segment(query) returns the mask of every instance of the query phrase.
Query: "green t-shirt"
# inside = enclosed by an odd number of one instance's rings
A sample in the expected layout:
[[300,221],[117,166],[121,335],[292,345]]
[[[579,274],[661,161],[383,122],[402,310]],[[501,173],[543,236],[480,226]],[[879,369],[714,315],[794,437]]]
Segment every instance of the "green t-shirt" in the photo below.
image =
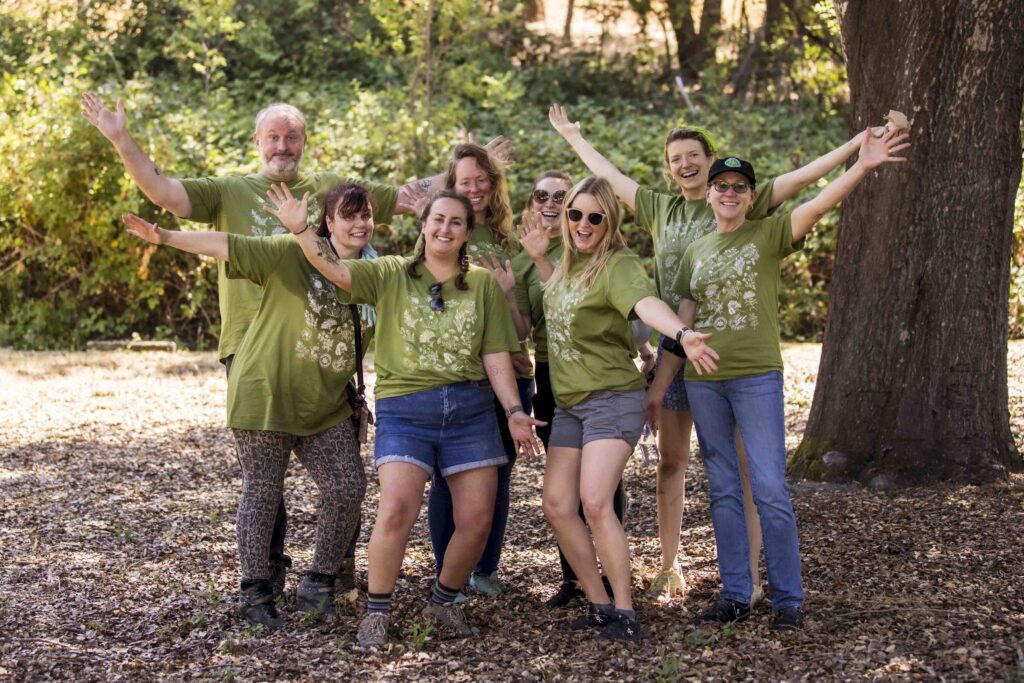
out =
[[556,404],[563,408],[570,407],[585,399],[592,392],[602,390],[627,391],[645,388],[645,380],[632,360],[636,346],[630,322],[635,304],[647,296],[656,296],[655,290],[638,257],[630,249],[623,248],[611,256],[589,289],[581,289],[578,280],[585,270],[589,258],[585,256],[574,263],[568,277],[544,290],[543,305],[547,323],[551,382]]
[[[278,219],[263,208],[269,205],[266,194],[273,181],[260,174],[182,179],[191,204],[190,220],[201,223],[214,224],[216,230],[233,234],[259,237],[289,233]],[[221,328],[219,343],[219,358],[223,359],[236,353],[250,323],[256,314],[260,299],[260,289],[248,280],[233,280],[227,277],[225,263],[218,265],[218,285]],[[358,182],[368,189],[373,197],[375,223],[390,223],[398,195],[398,187],[367,182],[330,173],[300,174],[297,181],[287,184],[294,196],[301,198],[306,191],[311,195],[308,207],[309,222],[315,225],[319,221],[325,196],[334,186],[349,182]]]
[[723,380],[756,375],[783,369],[779,340],[778,297],[782,259],[801,248],[792,241],[791,213],[758,220],[748,221],[734,232],[711,234],[694,242],[685,252],[673,289],[679,297],[695,301],[697,305],[694,329],[714,334],[707,342],[720,355],[717,372],[698,376],[690,363],[686,364],[685,379]]
[[371,304],[376,307],[378,331],[376,335],[375,364],[377,375],[375,394],[377,399],[395,397],[458,382],[487,379],[481,355],[506,351],[515,352],[519,347],[512,319],[503,293],[493,275],[485,269],[471,266],[466,278],[469,290],[457,290],[454,278],[443,281],[441,295],[446,308],[440,312],[430,309],[431,294],[428,289],[437,282],[423,263],[418,268],[420,278],[413,278],[405,271],[410,259],[406,257],[386,256],[370,261],[344,261],[353,274],[351,295],[339,290],[339,301]]
[[[661,194],[640,186],[635,194],[636,223],[651,232],[655,251],[655,281],[660,296],[674,311],[678,310],[679,301],[672,289],[683,253],[692,242],[714,231],[716,225],[713,212],[704,197],[694,200],[687,200],[680,195]],[[770,200],[774,182],[774,177],[760,183],[757,198],[746,215],[749,220],[762,219],[771,213]]]
[[485,225],[476,225],[470,234],[467,246],[467,253],[472,264],[481,265],[481,259],[487,258],[487,265],[490,266],[490,260],[492,256],[498,261],[499,265],[504,266],[506,260],[511,258],[509,252],[501,245],[499,233]]
[[[292,236],[248,237],[229,234],[229,260],[226,265],[228,278],[245,278],[253,283],[260,295],[257,311],[235,355],[228,381],[227,424],[232,428],[277,431],[298,435],[315,434],[340,423],[352,414],[344,387],[356,370],[354,327],[350,309],[338,302],[335,286],[313,268]],[[369,342],[373,330],[362,320],[361,325],[364,349]]]
[[[547,327],[543,309],[543,290],[538,269],[526,251],[522,251],[511,260],[516,279],[515,295],[519,311],[532,321],[532,337],[535,348],[535,359],[539,362],[548,362]],[[553,266],[557,268],[562,256],[562,242],[560,238],[552,238],[547,249],[547,255]]]

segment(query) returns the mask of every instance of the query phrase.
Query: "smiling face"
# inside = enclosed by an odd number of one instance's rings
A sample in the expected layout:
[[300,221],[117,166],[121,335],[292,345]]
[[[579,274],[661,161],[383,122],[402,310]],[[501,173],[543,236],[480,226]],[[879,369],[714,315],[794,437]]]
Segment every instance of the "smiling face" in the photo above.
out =
[[469,199],[476,216],[481,217],[485,215],[493,189],[493,185],[486,172],[478,163],[474,157],[468,156],[459,160],[455,166],[455,179],[454,190]]
[[469,230],[465,205],[457,199],[446,197],[440,197],[435,200],[430,207],[422,227],[426,252],[432,256],[441,257],[458,257],[459,250],[467,242],[469,235]]
[[729,171],[716,175],[706,190],[706,198],[715,215],[717,221],[721,222],[730,223],[743,220],[756,197],[756,193],[752,187],[743,193],[737,193],[731,186],[723,193],[714,188],[715,183],[724,182],[730,185],[741,182],[750,185],[750,181],[743,175],[737,172]]
[[[531,211],[539,214],[540,220],[540,225],[550,233],[557,233],[560,229],[560,216],[565,197],[571,188],[569,180],[553,177],[540,179],[534,186],[534,192],[542,191],[547,193],[547,199],[542,202],[538,202],[535,197],[531,195],[529,207]],[[556,202],[554,198],[554,192],[565,192],[562,196],[562,202]]]
[[708,172],[714,159],[713,155],[706,154],[700,141],[696,139],[679,139],[669,143],[666,148],[666,158],[671,176],[685,195],[696,193],[698,197],[707,183]]
[[[608,218],[600,204],[593,195],[580,193],[573,200],[571,206],[567,207],[567,219],[570,235],[576,248],[580,253],[591,254],[598,248],[608,230]],[[583,214],[579,220],[575,221],[569,216],[569,209],[579,210]],[[591,221],[591,214],[600,214],[600,221],[595,223]]]
[[341,201],[339,203],[334,216],[327,216],[327,223],[332,241],[339,252],[358,252],[370,242],[374,228],[372,207],[368,206],[361,211],[343,214]]
[[291,181],[298,175],[298,167],[302,157],[306,140],[305,129],[302,123],[293,117],[286,114],[276,114],[267,117],[253,135],[253,141],[260,155],[261,167],[260,173],[274,181]]

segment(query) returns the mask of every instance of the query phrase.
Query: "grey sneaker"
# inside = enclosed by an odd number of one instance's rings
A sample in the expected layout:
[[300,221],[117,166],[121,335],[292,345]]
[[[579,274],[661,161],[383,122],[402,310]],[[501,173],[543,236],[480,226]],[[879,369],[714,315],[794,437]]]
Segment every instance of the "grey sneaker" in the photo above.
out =
[[476,636],[477,632],[468,622],[461,607],[453,603],[443,605],[431,602],[423,610],[421,614],[423,618],[431,623],[442,633],[458,637]]
[[296,592],[296,606],[298,611],[322,616],[335,614],[334,595],[334,581],[317,581],[308,575],[303,578]]
[[356,637],[358,645],[362,648],[368,650],[372,650],[383,648],[387,642],[387,636],[388,616],[385,614],[368,614],[361,621],[358,628]]
[[246,619],[251,624],[264,626],[270,629],[277,629],[284,626],[284,622],[276,611],[275,598],[269,583],[265,579],[242,591],[236,609],[239,615]]
[[499,580],[497,570],[487,575],[473,573],[469,580],[469,585],[474,589],[483,594],[493,598],[500,596],[506,589],[504,583]]

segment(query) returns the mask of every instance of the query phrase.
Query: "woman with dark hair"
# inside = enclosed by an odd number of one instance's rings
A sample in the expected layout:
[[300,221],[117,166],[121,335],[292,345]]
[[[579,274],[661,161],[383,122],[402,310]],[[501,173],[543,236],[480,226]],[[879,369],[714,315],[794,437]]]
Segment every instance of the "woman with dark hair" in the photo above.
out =
[[[518,311],[515,296],[515,278],[510,260],[513,253],[512,218],[505,171],[502,162],[480,145],[469,143],[457,145],[453,150],[444,178],[445,188],[467,198],[473,212],[475,228],[472,232],[467,245],[467,256],[472,263],[486,268],[493,273],[503,293],[519,339],[524,341],[529,331]],[[493,597],[503,592],[504,587],[497,575],[509,513],[511,474],[517,455],[513,440],[504,423],[502,406],[495,401],[494,411],[498,420],[501,442],[509,461],[498,469],[498,485],[491,530],[482,555],[469,580],[469,585],[480,593]],[[444,478],[435,473],[429,496],[428,517],[431,539],[438,573],[442,571],[446,548],[455,528],[451,495]],[[530,412],[534,388],[530,362],[522,347],[512,358],[517,377],[519,400],[526,411]]]
[[[561,134],[592,172],[608,179],[620,201],[635,212],[637,225],[651,232],[655,255],[655,281],[660,297],[675,311],[680,303],[671,289],[684,250],[694,240],[714,230],[714,217],[705,199],[708,171],[716,155],[716,144],[707,131],[698,127],[673,128],[667,135],[664,147],[664,175],[671,193],[657,192],[624,175],[583,137],[578,122],[570,122],[565,108],[553,104],[548,114],[553,127]],[[685,474],[689,462],[692,419],[683,374],[662,372],[663,346],[672,346],[671,340],[664,340],[658,354],[659,369],[646,399],[647,419],[657,433],[661,457],[658,463],[656,496],[662,564],[647,593],[648,600],[661,601],[680,596],[685,586],[677,561],[685,497]],[[861,133],[843,145],[794,171],[762,181],[756,201],[749,206],[749,219],[764,218],[786,200],[831,171],[857,151],[864,137]],[[751,550],[750,570],[754,578],[751,604],[757,604],[763,598],[758,563],[761,544],[761,531],[751,495],[745,455],[741,442],[738,447],[744,494],[744,507]]]
[[417,519],[426,483],[438,469],[452,494],[455,526],[423,617],[446,632],[465,637],[474,633],[455,599],[479,559],[492,522],[498,468],[507,462],[492,407],[496,395],[516,449],[522,448],[530,457],[535,453],[534,420],[525,413],[517,395],[510,353],[520,348],[500,286],[487,270],[470,265],[467,252],[474,225],[472,205],[464,196],[444,190],[432,198],[421,215],[421,238],[412,257],[385,256],[372,261],[341,260],[317,247],[317,239],[306,234],[300,223],[284,223],[293,232],[310,262],[343,291],[342,300],[374,305],[377,309],[375,458],[381,490],[377,514],[369,545],[368,610],[356,637],[362,648],[377,648],[386,644],[390,602],[412,526]]
[[[731,156],[718,160],[710,167],[705,197],[714,214],[715,231],[693,242],[685,251],[672,289],[680,299],[679,315],[685,326],[683,340],[713,330],[723,359],[716,370],[699,376],[687,366],[685,387],[693,410],[701,456],[707,473],[722,590],[718,601],[697,618],[699,622],[741,622],[749,617],[752,586],[735,435],[739,431],[745,444],[752,492],[764,535],[767,570],[775,630],[800,629],[804,619],[799,545],[795,518],[785,480],[786,460],[782,359],[779,343],[778,304],[781,260],[798,250],[817,221],[845,198],[870,171],[886,163],[906,161],[893,154],[908,147],[907,136],[893,129],[877,139],[867,132],[856,163],[815,197],[792,211],[760,220],[748,220],[748,211],[757,198],[755,168],[748,162]],[[665,357],[666,371],[680,371],[682,360],[670,354]]]
[[[601,638],[632,640],[642,637],[632,601],[628,542],[612,502],[625,466],[640,437],[644,421],[645,379],[632,360],[636,345],[630,321],[637,318],[669,337],[679,340],[683,329],[676,314],[658,297],[638,257],[626,247],[621,228],[621,210],[609,181],[591,176],[578,183],[566,197],[562,217],[562,252],[560,262],[544,284],[543,305],[547,324],[551,383],[557,407],[552,425],[545,471],[543,506],[561,548],[575,572],[590,603],[587,613],[569,626],[573,629],[602,627]],[[684,345],[686,355],[700,372],[715,369],[716,352],[704,344],[711,334],[689,335]],[[609,595],[599,576],[598,558],[614,593]],[[587,524],[577,513],[582,502]]]
[[[132,214],[123,217],[129,232],[152,244],[161,244],[225,261],[229,278],[248,278],[261,288],[259,308],[235,355],[228,377],[227,424],[233,432],[244,485],[238,508],[237,529],[242,578],[238,613],[252,623],[278,629],[284,623],[276,611],[268,552],[289,457],[293,451],[315,482],[321,494],[313,562],[297,591],[298,610],[316,614],[333,613],[335,576],[357,527],[366,481],[346,386],[356,369],[356,321],[358,317],[364,346],[372,331],[372,319],[365,310],[355,316],[337,300],[334,286],[310,265],[292,236],[251,237],[219,232],[166,231]],[[349,183],[332,189],[326,196],[324,212],[317,230],[327,248],[341,257],[359,259],[367,250],[374,226],[370,195],[363,187]],[[306,208],[286,207],[268,209],[283,221],[300,222],[308,230]],[[271,199],[281,196],[280,189],[271,188]]]

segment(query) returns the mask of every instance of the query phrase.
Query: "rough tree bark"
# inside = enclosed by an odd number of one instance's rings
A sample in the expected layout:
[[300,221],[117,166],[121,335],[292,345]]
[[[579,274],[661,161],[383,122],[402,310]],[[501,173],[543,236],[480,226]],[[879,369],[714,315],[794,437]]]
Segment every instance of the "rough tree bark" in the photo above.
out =
[[721,0],[705,0],[702,5],[698,39],[700,50],[698,60],[701,67],[709,61],[714,58],[718,40],[721,33]]
[[958,0],[849,2],[837,0],[836,6],[846,50],[855,131],[874,124],[892,107],[912,117],[912,147],[907,165],[885,165],[864,182],[843,205],[829,313],[815,395],[806,431],[790,467],[794,474],[814,478],[855,478],[878,487],[939,480],[985,481],[1006,477],[1008,469],[1020,469],[1023,462],[1010,434],[1006,375],[1008,286],[1014,198],[1021,178],[1021,111],[1024,92],[1024,3],[1019,0]]
[[700,64],[701,47],[692,17],[692,0],[666,0],[666,5],[676,41],[679,72],[688,83],[694,83],[698,76]]

